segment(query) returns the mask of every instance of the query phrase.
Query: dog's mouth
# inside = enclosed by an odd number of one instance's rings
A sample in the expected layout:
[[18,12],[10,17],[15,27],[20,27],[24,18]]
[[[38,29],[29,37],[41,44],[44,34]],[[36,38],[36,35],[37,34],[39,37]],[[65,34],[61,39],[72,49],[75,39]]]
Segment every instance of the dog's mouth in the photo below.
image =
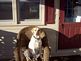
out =
[[41,38],[38,36],[32,36],[36,39],[39,40]]

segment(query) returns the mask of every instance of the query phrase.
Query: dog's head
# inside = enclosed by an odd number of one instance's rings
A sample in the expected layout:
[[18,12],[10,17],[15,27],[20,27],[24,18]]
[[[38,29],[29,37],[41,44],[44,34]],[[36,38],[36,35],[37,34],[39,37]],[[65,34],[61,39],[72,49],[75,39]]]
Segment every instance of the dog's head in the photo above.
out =
[[38,38],[42,39],[45,35],[45,32],[41,29],[38,27],[34,27],[31,31],[34,37],[35,36],[37,38]]

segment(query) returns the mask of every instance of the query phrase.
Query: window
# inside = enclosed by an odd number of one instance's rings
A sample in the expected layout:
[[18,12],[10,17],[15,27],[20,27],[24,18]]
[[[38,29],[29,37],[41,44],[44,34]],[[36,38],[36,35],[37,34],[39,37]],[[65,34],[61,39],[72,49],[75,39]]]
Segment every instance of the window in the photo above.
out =
[[23,19],[39,19],[39,8],[40,0],[35,0],[37,1],[31,0],[27,1],[29,0],[23,1],[20,0],[20,5],[19,3],[20,7],[20,18]]
[[44,20],[45,16],[44,18],[45,14],[45,11],[44,13],[45,9],[44,4],[44,0],[0,0],[0,25],[6,23],[8,25],[44,25],[45,18]]
[[12,19],[12,4],[11,0],[0,0],[0,22],[2,22],[11,21]]
[[65,22],[81,22],[81,0],[67,0],[67,2],[65,6]]
[[21,21],[20,19],[21,24],[27,23],[30,24],[32,23],[40,25],[40,24],[44,24],[44,12],[43,3],[40,2],[44,0],[20,0],[19,6],[21,7],[19,9],[20,13],[20,17]]

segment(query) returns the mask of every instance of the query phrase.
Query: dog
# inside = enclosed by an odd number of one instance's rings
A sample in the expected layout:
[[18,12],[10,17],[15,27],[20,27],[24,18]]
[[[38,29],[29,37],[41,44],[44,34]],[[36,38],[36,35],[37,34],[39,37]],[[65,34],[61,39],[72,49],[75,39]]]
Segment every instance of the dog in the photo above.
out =
[[26,51],[24,51],[24,55],[25,57],[30,59],[31,60],[30,56],[31,57],[33,57],[36,61],[37,59],[41,54],[41,52],[42,48],[41,50],[42,46],[42,42],[40,36],[39,37],[38,32],[39,28],[37,27],[36,27],[31,30],[32,32],[33,33],[28,46],[29,50],[29,53],[26,49]]

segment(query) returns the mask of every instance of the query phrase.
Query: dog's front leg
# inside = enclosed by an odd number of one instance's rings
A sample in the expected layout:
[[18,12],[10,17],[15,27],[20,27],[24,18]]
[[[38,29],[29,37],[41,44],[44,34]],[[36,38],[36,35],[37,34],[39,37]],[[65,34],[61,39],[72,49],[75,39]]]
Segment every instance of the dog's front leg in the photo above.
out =
[[24,55],[26,59],[26,61],[32,61],[30,57],[30,54],[28,49],[26,49],[23,54],[24,54]]
[[46,46],[44,49],[44,55],[43,53],[44,61],[49,61],[49,48]]

